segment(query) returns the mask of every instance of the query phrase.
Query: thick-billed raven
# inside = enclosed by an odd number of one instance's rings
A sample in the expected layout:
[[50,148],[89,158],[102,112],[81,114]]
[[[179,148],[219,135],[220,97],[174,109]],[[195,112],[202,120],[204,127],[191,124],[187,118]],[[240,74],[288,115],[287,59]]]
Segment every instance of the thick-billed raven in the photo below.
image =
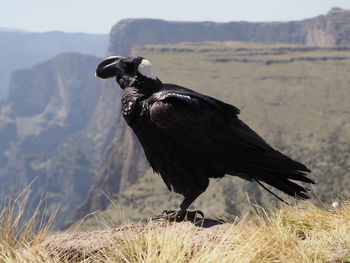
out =
[[160,174],[167,188],[183,195],[184,199],[178,210],[169,212],[170,216],[177,220],[182,220],[192,202],[208,188],[209,178],[220,178],[227,174],[240,177],[246,180],[255,181],[266,189],[262,183],[266,183],[291,196],[301,199],[308,199],[307,189],[292,181],[299,181],[309,183],[315,183],[306,177],[306,173],[311,171],[304,165],[290,158],[274,149],[262,138],[237,117],[240,111],[234,106],[216,99],[177,85],[163,83],[158,79],[150,62],[142,57],[130,57],[113,56],[107,58],[98,65],[96,72],[96,76],[103,78],[115,77],[120,86],[124,91],[121,98],[122,112],[125,119],[137,136],[144,150],[148,161],[155,172]]

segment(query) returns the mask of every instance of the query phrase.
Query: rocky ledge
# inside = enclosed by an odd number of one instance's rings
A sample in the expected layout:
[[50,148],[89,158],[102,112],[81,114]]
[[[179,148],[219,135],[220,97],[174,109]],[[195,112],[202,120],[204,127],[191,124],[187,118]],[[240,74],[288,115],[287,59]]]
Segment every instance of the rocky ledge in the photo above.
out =
[[132,224],[100,231],[82,232],[68,232],[51,236],[46,239],[42,245],[48,254],[53,257],[68,260],[74,260],[87,258],[101,254],[119,242],[129,242],[143,235],[147,235],[150,231],[161,234],[167,227],[173,227],[174,231],[188,231],[193,232],[193,238],[195,243],[200,244],[213,239],[216,234],[225,232],[233,224],[227,223],[223,223],[219,221],[211,219],[207,219],[194,223],[190,221],[178,223],[174,222],[172,223],[163,219],[159,219],[146,223]]

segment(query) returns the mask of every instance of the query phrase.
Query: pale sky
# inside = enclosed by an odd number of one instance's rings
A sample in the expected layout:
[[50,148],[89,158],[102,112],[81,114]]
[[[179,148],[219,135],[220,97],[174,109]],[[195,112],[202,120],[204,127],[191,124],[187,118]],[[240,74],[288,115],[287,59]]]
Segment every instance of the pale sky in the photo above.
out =
[[280,21],[299,20],[327,13],[331,7],[340,7],[344,9],[350,9],[350,0],[209,0],[175,0],[171,1],[163,0],[146,1],[138,0],[57,0],[0,0],[0,28],[13,28],[31,31],[41,32],[57,30],[68,32],[108,33],[115,23],[124,18],[159,18],[168,20],[189,21],[214,21],[218,22],[237,21]]

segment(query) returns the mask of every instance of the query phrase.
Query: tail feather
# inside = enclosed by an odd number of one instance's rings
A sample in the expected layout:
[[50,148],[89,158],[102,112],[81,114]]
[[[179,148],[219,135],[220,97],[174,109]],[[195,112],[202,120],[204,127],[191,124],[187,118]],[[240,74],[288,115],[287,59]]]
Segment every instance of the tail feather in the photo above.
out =
[[285,170],[291,172],[296,171],[311,172],[305,165],[299,162],[294,160],[278,151],[274,150],[272,150],[265,153],[259,155],[256,161],[264,166],[264,169],[267,170],[275,171],[281,169],[281,170]]
[[261,181],[262,181],[293,197],[301,199],[309,199],[311,198],[307,195],[307,191],[309,191],[309,189],[299,185],[293,182],[288,180],[288,178],[279,177],[273,176],[275,175],[271,175],[269,176],[265,176],[262,178],[257,179]]
[[307,176],[303,173],[299,173],[301,174],[290,174],[288,175],[288,179],[299,181],[312,184],[314,184],[316,183],[312,180],[306,177]]
[[244,158],[240,160],[240,167],[242,167],[242,172],[247,175],[246,178],[251,178],[256,181],[265,183],[289,195],[299,199],[307,199],[311,198],[306,193],[310,190],[292,181],[298,181],[306,183],[314,184],[314,181],[306,177],[308,172],[311,172],[305,165],[290,158],[275,150],[271,149],[270,151],[254,155],[249,158]]

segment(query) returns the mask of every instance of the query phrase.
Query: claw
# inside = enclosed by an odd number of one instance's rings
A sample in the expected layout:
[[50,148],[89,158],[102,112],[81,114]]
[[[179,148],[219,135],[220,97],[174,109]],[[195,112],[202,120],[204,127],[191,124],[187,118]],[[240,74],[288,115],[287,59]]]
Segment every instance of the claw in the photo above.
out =
[[167,216],[173,214],[177,213],[176,212],[175,210],[163,210],[162,215]]
[[[164,210],[161,215],[158,215],[151,218],[152,220],[165,219],[170,221],[171,222],[176,222],[189,221],[194,223],[198,221],[198,219],[201,220],[205,219],[204,218],[204,214],[202,211],[198,210],[194,211],[180,210]],[[200,219],[198,216],[198,215],[201,217]]]
[[[192,222],[195,223],[201,220],[204,220],[204,214],[203,212],[199,210],[194,210],[196,211],[188,211],[186,214],[187,220]],[[200,217],[197,216],[199,215]]]
[[163,210],[161,214],[159,215],[154,216],[151,218],[152,220],[167,219],[170,221],[174,221],[175,220],[171,220],[172,215],[176,213],[176,211],[174,210]]
[[179,222],[184,221],[184,220],[186,217],[186,210],[164,210],[162,213],[163,217],[164,215],[165,219],[167,219],[172,222],[174,221]]

